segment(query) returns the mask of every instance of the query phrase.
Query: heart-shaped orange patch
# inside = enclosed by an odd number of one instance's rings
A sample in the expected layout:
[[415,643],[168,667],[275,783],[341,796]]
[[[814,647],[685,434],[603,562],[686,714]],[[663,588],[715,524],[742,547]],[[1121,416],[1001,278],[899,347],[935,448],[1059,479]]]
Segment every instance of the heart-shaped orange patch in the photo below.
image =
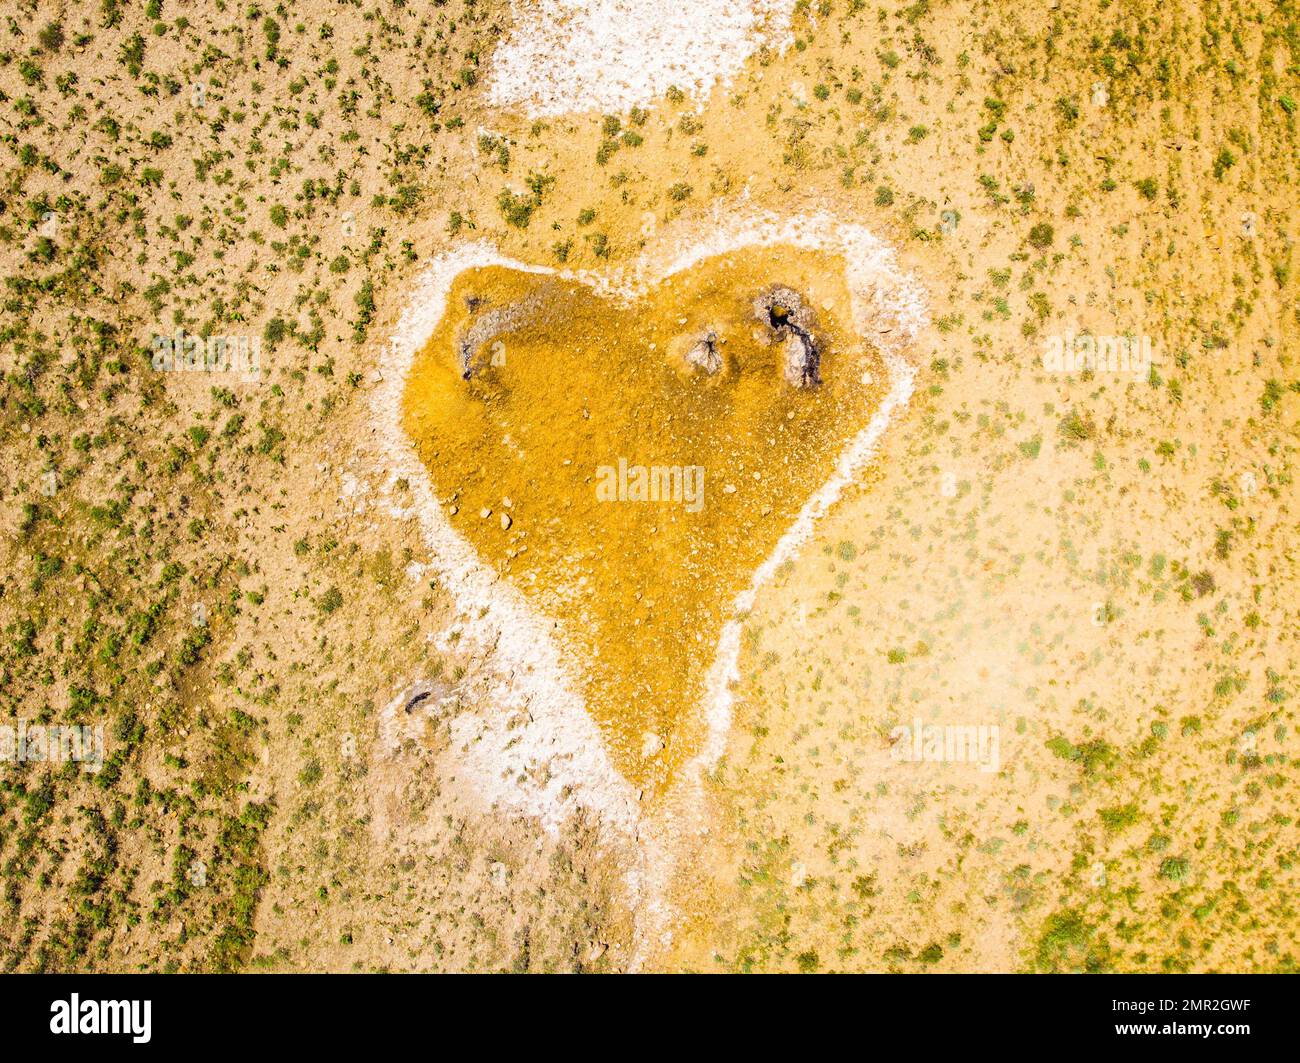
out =
[[746,247],[699,260],[631,296],[603,293],[580,279],[493,264],[464,269],[452,280],[441,319],[411,365],[403,399],[403,421],[449,522],[486,563],[556,625],[587,704],[622,775],[645,788],[658,790],[687,751],[673,740],[688,709],[698,704],[733,602],[817,489],[833,475],[844,448],[878,408],[891,375],[878,349],[855,329],[854,297],[842,254],[779,243]]

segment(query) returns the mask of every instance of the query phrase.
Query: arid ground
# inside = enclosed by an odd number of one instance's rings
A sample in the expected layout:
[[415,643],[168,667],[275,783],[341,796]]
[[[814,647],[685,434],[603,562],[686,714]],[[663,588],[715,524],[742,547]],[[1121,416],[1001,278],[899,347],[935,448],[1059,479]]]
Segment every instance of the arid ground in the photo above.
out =
[[[1297,683],[1300,678],[1298,289],[1300,4],[1207,2],[763,0],[763,12],[790,27],[733,56],[734,78],[676,83],[635,105],[568,109],[505,98],[501,85],[534,5],[491,0],[266,3],[13,0],[0,31],[0,729],[103,728],[103,764],[50,761],[0,738],[0,958],[13,971],[1295,971],[1300,964]],[[928,326],[902,352],[915,377],[873,457],[744,613],[721,756],[675,790],[667,784],[699,744],[699,722],[655,716],[665,768],[638,766],[642,723],[619,730],[627,675],[651,690],[663,675],[626,646],[592,719],[633,805],[615,817],[598,776],[546,758],[547,717],[501,695],[515,665],[505,642],[474,637],[491,606],[469,607],[430,544],[416,484],[384,457],[402,418],[381,403],[390,341],[429,267],[475,242],[529,266],[615,278],[664,240],[688,241],[742,213],[828,217],[871,231],[927,293]],[[690,590],[655,568],[667,612],[663,668],[699,685],[706,655],[670,652]],[[1108,352],[1089,365],[1053,357],[1082,334]],[[546,582],[565,553],[553,548],[515,566]],[[506,531],[485,494],[461,515]],[[972,731],[987,738],[975,763],[948,740]],[[225,368],[214,339],[258,364]],[[769,542],[732,533],[737,557]],[[615,62],[574,47],[574,64]]]

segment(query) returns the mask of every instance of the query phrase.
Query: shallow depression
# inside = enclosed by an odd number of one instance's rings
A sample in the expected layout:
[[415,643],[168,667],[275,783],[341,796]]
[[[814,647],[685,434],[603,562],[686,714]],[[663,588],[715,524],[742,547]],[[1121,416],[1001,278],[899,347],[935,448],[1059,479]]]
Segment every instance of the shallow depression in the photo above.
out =
[[[452,283],[445,314],[414,363],[404,396],[403,421],[452,523],[490,565],[553,619],[578,668],[583,694],[621,772],[637,784],[657,791],[690,751],[682,723],[699,700],[731,604],[815,489],[830,476],[843,445],[871,418],[887,375],[877,352],[854,334],[842,257],[779,245],[715,256],[658,283],[635,301],[602,296],[578,280],[496,266],[467,269]],[[806,358],[808,341],[816,343],[816,373],[791,372],[792,359]],[[773,291],[784,292],[777,315],[771,313]]]

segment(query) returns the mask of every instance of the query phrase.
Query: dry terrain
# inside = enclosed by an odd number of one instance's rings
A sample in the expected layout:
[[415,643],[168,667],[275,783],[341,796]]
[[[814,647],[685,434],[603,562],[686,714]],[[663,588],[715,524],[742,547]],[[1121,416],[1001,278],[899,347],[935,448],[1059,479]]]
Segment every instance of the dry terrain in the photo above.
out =
[[[0,727],[102,726],[102,767],[8,757],[0,766],[0,968],[19,971],[625,971],[1295,971],[1300,963],[1297,737],[1300,389],[1295,233],[1300,182],[1300,6],[1294,1],[1050,0],[1028,6],[964,0],[798,0],[788,42],[756,49],[731,81],[671,87],[641,107],[542,114],[493,102],[494,63],[528,7],[492,0],[267,3],[13,0],[0,34]],[[549,817],[509,797],[540,782],[505,773],[484,789],[464,721],[499,715],[503,650],[462,635],[475,621],[438,573],[407,480],[385,467],[376,410],[388,341],[426,265],[473,240],[534,266],[615,274],[663,233],[707,233],[717,212],[823,213],[871,229],[928,291],[930,324],[908,349],[915,394],[890,422],[873,461],[743,616],[732,722],[718,763],[677,793],[646,792],[631,829],[567,786]],[[1149,339],[1151,365],[1056,366],[1051,343],[1078,335]],[[184,335],[260,353],[253,371],[160,365],[158,337]],[[985,729],[984,761],[925,751],[930,727]],[[437,692],[438,712],[405,713],[415,681]],[[614,757],[634,777],[638,722]],[[617,703],[596,720],[616,736]]]

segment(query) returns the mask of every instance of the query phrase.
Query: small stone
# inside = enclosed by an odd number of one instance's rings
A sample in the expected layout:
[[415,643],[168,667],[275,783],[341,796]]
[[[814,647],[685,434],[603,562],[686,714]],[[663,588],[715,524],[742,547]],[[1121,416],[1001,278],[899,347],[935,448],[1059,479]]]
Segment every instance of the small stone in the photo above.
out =
[[480,519],[487,519],[491,515],[492,511],[489,507],[483,507],[480,512]]
[[645,732],[643,735],[643,741],[641,751],[641,755],[643,759],[649,759],[658,755],[664,748],[665,744],[662,738],[653,732]]
[[457,515],[459,511],[458,506],[452,505],[449,510],[449,515],[453,516]]
[[501,526],[503,530],[507,530],[511,527],[512,519],[509,514],[502,513],[500,519]]

